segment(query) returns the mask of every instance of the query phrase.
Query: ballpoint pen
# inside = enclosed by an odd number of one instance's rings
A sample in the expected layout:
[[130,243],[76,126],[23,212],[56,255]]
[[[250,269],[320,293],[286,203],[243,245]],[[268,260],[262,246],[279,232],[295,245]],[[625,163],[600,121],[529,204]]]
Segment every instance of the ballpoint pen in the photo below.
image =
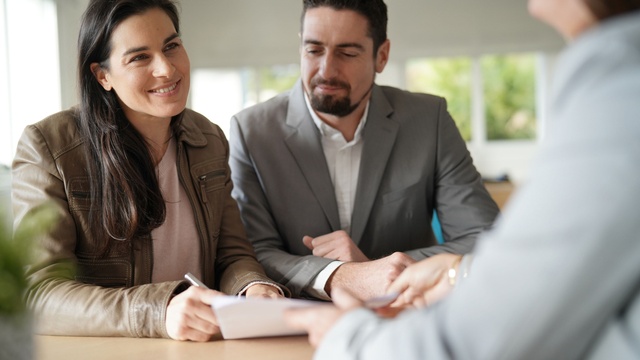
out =
[[203,289],[208,289],[208,287],[195,276],[189,272],[184,275],[184,278],[188,280],[191,284],[195,286],[205,288]]

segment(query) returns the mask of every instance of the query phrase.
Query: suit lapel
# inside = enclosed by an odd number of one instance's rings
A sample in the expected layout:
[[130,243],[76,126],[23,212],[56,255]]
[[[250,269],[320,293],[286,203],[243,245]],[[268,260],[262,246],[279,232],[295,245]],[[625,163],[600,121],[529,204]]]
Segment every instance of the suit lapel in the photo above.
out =
[[321,143],[319,131],[311,118],[305,103],[301,81],[298,81],[291,92],[288,108],[286,123],[290,132],[285,139],[286,144],[320,205],[333,231],[340,230],[339,214],[333,186]]
[[367,122],[364,129],[364,143],[352,218],[351,229],[351,237],[356,244],[360,242],[374,203],[378,196],[378,190],[386,168],[388,159],[393,148],[399,127],[399,123],[390,117],[394,110],[379,86],[373,87]]

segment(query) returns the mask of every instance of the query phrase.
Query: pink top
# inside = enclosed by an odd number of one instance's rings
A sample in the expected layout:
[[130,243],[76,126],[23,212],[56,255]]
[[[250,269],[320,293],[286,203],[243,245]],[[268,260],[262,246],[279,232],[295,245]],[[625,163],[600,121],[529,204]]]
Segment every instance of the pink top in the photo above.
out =
[[185,273],[190,272],[200,278],[201,274],[200,254],[201,246],[194,219],[193,210],[183,186],[179,183],[176,159],[177,157],[176,140],[172,137],[165,154],[156,167],[159,185],[166,204],[166,216],[165,221],[162,225],[151,232],[153,243],[153,260],[152,283],[168,281],[182,280]]

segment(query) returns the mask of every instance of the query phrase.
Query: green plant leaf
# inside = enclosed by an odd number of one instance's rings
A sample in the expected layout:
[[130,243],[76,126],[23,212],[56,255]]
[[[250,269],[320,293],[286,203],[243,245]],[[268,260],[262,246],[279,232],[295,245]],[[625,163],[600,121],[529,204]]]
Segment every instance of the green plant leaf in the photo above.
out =
[[44,205],[33,209],[21,222],[13,235],[8,223],[5,219],[6,215],[2,215],[3,219],[0,219],[0,290],[0,314],[15,314],[25,311],[26,307],[24,299],[24,294],[28,287],[25,271],[31,259],[34,242],[38,236],[46,232],[54,224],[57,217],[51,205]]

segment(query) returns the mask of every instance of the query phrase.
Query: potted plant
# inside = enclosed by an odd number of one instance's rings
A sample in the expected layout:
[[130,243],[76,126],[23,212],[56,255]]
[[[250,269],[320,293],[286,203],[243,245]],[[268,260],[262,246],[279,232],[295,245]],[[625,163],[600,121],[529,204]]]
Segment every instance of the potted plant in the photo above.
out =
[[31,315],[27,308],[24,296],[28,285],[25,272],[27,266],[30,262],[33,240],[55,221],[52,209],[45,206],[32,213],[23,220],[19,228],[13,233],[10,225],[9,216],[0,208],[0,359],[33,359],[33,323]]

